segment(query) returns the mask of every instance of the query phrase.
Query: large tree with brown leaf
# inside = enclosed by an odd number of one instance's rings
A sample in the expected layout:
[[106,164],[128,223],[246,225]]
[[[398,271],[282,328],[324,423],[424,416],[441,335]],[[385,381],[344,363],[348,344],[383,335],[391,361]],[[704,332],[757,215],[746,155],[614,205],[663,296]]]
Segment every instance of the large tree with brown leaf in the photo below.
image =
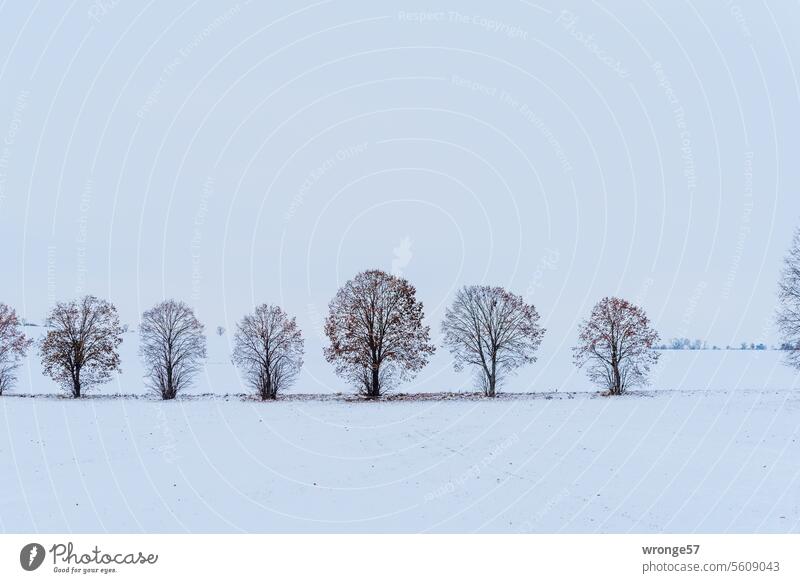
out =
[[22,332],[20,323],[15,311],[4,303],[0,303],[0,396],[16,382],[16,372],[32,341]]
[[795,234],[790,248],[785,258],[780,280],[778,293],[779,305],[777,316],[777,324],[783,338],[783,345],[787,352],[787,360],[789,364],[800,368],[800,229]]
[[118,349],[122,341],[122,331],[116,309],[110,302],[89,295],[77,300],[56,304],[46,319],[45,326],[49,329],[39,346],[44,372],[75,398],[81,397],[86,390],[110,380],[112,372],[120,372],[120,360]]
[[369,398],[377,398],[398,381],[408,380],[426,365],[435,348],[430,343],[430,328],[423,323],[423,304],[416,299],[416,290],[407,280],[379,270],[368,270],[358,274],[341,288],[329,305],[329,314],[325,323],[325,332],[331,344],[325,349],[325,358],[334,365],[337,373],[357,386],[360,393]]
[[659,356],[654,349],[659,337],[657,332],[651,328],[649,320],[643,309],[623,299],[614,297],[605,297],[595,305],[588,319],[583,322],[580,328],[578,345],[573,348],[574,363],[579,367],[586,366],[589,378],[594,382],[602,384],[610,395],[618,395],[623,393],[630,387],[646,383],[650,368],[656,364]]
[[526,303],[523,298],[502,288],[482,285],[473,285],[461,288],[457,293],[452,305],[447,309],[442,326],[444,341],[454,358],[454,368],[458,371],[466,365],[476,368],[480,386],[486,396],[494,398],[498,387],[505,375],[526,364],[535,362],[535,354],[546,331],[539,324],[539,315],[534,306]]

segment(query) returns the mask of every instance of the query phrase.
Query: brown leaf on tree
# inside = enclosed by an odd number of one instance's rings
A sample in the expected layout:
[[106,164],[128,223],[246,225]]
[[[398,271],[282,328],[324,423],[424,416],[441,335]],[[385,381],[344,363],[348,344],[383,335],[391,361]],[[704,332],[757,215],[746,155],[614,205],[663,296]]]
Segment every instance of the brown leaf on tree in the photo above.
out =
[[73,397],[80,398],[87,389],[109,381],[113,372],[121,372],[118,348],[122,341],[122,332],[116,308],[109,302],[90,295],[77,300],[56,304],[45,321],[45,326],[49,329],[39,346],[44,372],[48,375]]
[[32,341],[22,332],[20,323],[15,311],[4,303],[0,303],[0,395],[13,386],[16,379],[16,372]]
[[423,304],[416,300],[416,290],[407,280],[379,270],[368,270],[358,274],[341,288],[329,305],[329,314],[325,323],[325,332],[331,344],[325,349],[325,358],[335,366],[337,374],[354,383],[365,397],[376,398],[399,381],[408,380],[426,365],[435,348],[430,343],[430,328],[423,324]]
[[651,367],[657,363],[659,355],[654,349],[659,337],[657,332],[650,327],[649,320],[643,309],[623,299],[614,297],[605,297],[595,305],[589,318],[581,324],[579,338],[579,344],[573,348],[573,358],[577,367],[587,366],[587,374],[592,381],[602,384],[611,395],[621,395],[628,387],[645,384]]

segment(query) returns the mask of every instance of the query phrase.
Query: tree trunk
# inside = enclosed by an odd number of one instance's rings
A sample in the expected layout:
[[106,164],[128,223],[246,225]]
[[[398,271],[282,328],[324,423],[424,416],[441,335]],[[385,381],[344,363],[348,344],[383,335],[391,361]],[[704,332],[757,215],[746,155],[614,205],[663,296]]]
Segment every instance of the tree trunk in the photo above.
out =
[[496,381],[494,377],[490,376],[488,379],[487,396],[491,398],[495,397],[496,395]]
[[497,372],[496,361],[496,355],[492,355],[491,371],[488,378],[489,383],[488,386],[487,396],[493,398],[496,396],[496,376]]
[[611,391],[611,395],[617,395],[621,394],[621,375],[620,375],[618,363],[614,362],[612,365],[613,375],[613,385]]
[[166,399],[170,399],[174,398],[175,393],[173,389],[173,380],[172,369],[171,365],[168,365],[167,368],[166,391],[164,395],[161,395]]
[[270,400],[272,391],[271,388],[271,380],[269,375],[262,375],[259,381],[259,394],[262,401]]
[[73,380],[73,397],[76,398],[80,398],[81,396],[81,387],[80,380],[78,376],[75,376]]
[[372,370],[372,381],[370,389],[368,393],[368,397],[376,398],[380,396],[379,370],[379,365],[373,363]]

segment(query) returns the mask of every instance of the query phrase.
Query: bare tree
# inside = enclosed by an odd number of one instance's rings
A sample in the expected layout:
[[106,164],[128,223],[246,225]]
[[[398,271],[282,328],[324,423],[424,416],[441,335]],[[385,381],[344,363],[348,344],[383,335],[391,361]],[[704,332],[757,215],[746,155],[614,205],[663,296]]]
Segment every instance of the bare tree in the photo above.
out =
[[426,365],[435,348],[430,343],[430,328],[423,324],[423,304],[416,300],[416,290],[407,280],[378,270],[369,270],[360,273],[342,287],[329,305],[329,314],[325,323],[325,332],[331,344],[325,350],[325,358],[336,367],[336,373],[357,385],[360,393],[370,398],[377,398],[397,381],[409,379]]
[[15,311],[4,303],[0,303],[0,396],[13,385],[16,380],[16,372],[32,341],[23,333]]
[[168,300],[160,303],[143,314],[139,329],[140,339],[140,352],[152,390],[164,400],[172,399],[191,382],[193,376],[199,371],[206,356],[206,341],[203,324],[199,322],[191,308],[184,303],[174,300]]
[[255,389],[262,400],[276,399],[278,394],[292,384],[303,365],[304,341],[300,330],[297,326],[295,318],[290,318],[280,307],[263,304],[256,308],[253,314],[246,315],[238,324],[234,337],[233,362],[242,369],[249,384]]
[[573,348],[574,363],[579,367],[588,366],[587,373],[592,382],[603,383],[609,394],[618,395],[623,393],[630,387],[646,383],[650,368],[657,363],[659,355],[654,349],[659,337],[657,332],[650,327],[649,320],[643,309],[623,299],[607,296],[595,305],[589,318],[583,322],[580,329],[579,344]]
[[111,303],[92,296],[86,296],[79,300],[56,304],[46,320],[46,327],[50,329],[39,345],[44,372],[75,398],[80,398],[85,390],[108,381],[112,373],[120,371],[120,360],[118,348],[122,341],[122,331],[116,309]]
[[500,383],[505,375],[526,364],[535,362],[535,354],[546,331],[539,324],[539,315],[534,306],[526,303],[523,298],[498,287],[473,285],[464,287],[459,290],[451,307],[447,308],[442,327],[444,342],[454,357],[454,368],[458,371],[468,365],[476,368],[480,385],[486,396],[494,397]]
[[779,301],[777,316],[777,324],[783,338],[783,345],[787,348],[786,357],[788,363],[800,369],[800,228],[793,238],[792,244],[785,258],[780,280],[778,293]]

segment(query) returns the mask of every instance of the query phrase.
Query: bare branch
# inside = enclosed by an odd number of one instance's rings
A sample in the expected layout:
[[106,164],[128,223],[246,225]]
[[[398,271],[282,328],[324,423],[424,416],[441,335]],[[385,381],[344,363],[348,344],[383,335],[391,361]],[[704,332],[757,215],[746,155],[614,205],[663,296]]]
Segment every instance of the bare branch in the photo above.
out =
[[589,318],[581,325],[578,345],[573,348],[573,358],[577,367],[587,366],[587,374],[592,381],[600,383],[612,394],[622,394],[629,387],[646,383],[650,369],[657,362],[659,355],[654,349],[659,337],[656,331],[652,329],[644,310],[623,299],[606,297],[595,305]]
[[206,341],[203,324],[199,322],[191,308],[184,303],[174,300],[167,300],[144,312],[140,326],[140,355],[145,366],[145,370],[152,391],[165,400],[172,399],[189,384],[201,367],[206,355]]
[[776,316],[776,321],[783,338],[783,346],[787,349],[786,360],[790,365],[800,368],[800,229],[797,229],[790,248],[785,258],[778,289],[779,306]]
[[21,331],[21,327],[15,311],[4,303],[0,303],[0,395],[13,386],[16,380],[16,372],[32,341]]
[[116,309],[111,303],[92,296],[86,296],[78,300],[56,304],[44,323],[49,330],[40,343],[39,348],[44,372],[75,398],[80,398],[85,390],[110,380],[112,372],[121,372],[118,348],[122,341],[122,331]]
[[522,297],[511,293],[500,287],[482,286],[467,286],[459,290],[451,306],[447,309],[442,327],[445,338],[444,342],[453,356],[455,370],[461,370],[465,364],[475,367],[478,372],[478,384],[487,396],[494,397],[505,375],[510,374],[523,365],[535,362],[535,354],[546,331],[539,324],[539,315],[534,306],[525,303]]
[[358,274],[341,288],[330,303],[324,330],[331,343],[325,350],[326,359],[334,365],[337,373],[357,385],[361,393],[368,397],[378,397],[396,382],[409,379],[426,365],[435,348],[429,342],[429,327],[423,324],[423,304],[416,300],[416,289],[406,280],[375,269]]
[[253,314],[246,315],[238,324],[234,337],[233,362],[241,368],[249,384],[255,389],[262,400],[277,398],[278,393],[288,388],[294,381],[303,366],[304,340],[294,318],[290,319],[280,307],[263,304],[256,308]]

